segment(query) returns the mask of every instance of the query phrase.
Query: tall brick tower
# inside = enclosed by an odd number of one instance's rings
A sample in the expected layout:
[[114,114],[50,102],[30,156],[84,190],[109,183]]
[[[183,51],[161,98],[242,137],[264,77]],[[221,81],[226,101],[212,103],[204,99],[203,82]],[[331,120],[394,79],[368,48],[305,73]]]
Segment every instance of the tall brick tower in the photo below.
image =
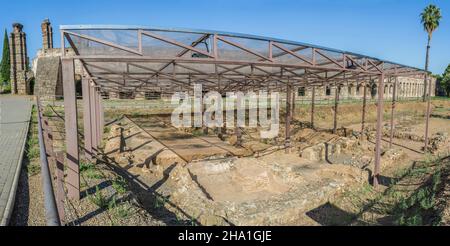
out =
[[42,37],[43,49],[44,52],[50,49],[53,49],[53,30],[50,22],[49,19],[45,19],[41,24]]
[[28,67],[28,60],[26,42],[26,35],[23,31],[23,25],[19,23],[13,23],[13,31],[10,35],[10,44],[11,66],[11,76],[12,94],[16,94],[25,95],[30,93],[30,89],[28,83],[27,75]]

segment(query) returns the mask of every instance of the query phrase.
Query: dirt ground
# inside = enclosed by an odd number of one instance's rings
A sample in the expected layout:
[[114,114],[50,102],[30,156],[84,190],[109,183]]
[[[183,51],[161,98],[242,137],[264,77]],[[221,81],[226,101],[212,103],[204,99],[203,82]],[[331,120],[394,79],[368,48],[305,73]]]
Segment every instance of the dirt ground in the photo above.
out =
[[[236,145],[234,130],[230,129],[218,136],[218,129],[211,129],[205,134],[202,129],[178,130],[170,126],[167,109],[155,110],[142,109],[132,110],[118,109],[106,110],[106,125],[102,149],[95,162],[82,162],[82,182],[83,198],[80,202],[66,201],[67,225],[295,225],[344,225],[355,224],[356,217],[373,217],[375,213],[362,212],[367,204],[394,185],[399,170],[405,170],[424,159],[423,142],[425,104],[418,102],[402,102],[396,104],[393,148],[389,148],[389,124],[391,104],[385,104],[381,186],[375,191],[370,184],[374,153],[374,124],[376,116],[376,105],[368,105],[365,138],[361,138],[361,104],[344,104],[339,106],[338,134],[331,134],[333,107],[328,105],[317,106],[315,116],[315,131],[307,127],[310,117],[309,106],[298,105],[291,128],[291,154],[284,154],[284,130],[282,125],[279,138],[267,140],[259,139],[258,130],[242,129],[242,145]],[[450,131],[450,100],[433,101],[430,128],[435,154],[449,153],[448,135]],[[63,148],[63,122],[55,118],[55,127],[61,133],[59,144]],[[38,192],[38,187],[30,186],[29,193]],[[382,224],[393,224],[392,220],[376,222]],[[30,218],[42,216],[30,212]]]
[[[296,120],[292,126],[293,144],[292,153],[288,155],[284,154],[283,146],[283,134],[277,139],[267,141],[257,140],[257,131],[244,129],[243,144],[239,147],[231,145],[229,131],[218,139],[216,130],[211,128],[207,134],[196,131],[181,131],[171,128],[166,118],[149,114],[140,114],[128,115],[131,120],[126,119],[117,126],[111,126],[111,134],[104,150],[119,166],[126,167],[131,175],[140,176],[152,183],[159,179],[168,178],[155,191],[165,197],[168,209],[177,214],[179,209],[191,216],[199,223],[205,225],[225,224],[242,225],[285,225],[322,224],[312,217],[312,212],[350,190],[367,185],[373,164],[373,141],[370,137],[373,133],[374,105],[370,105],[367,117],[368,141],[360,142],[357,134],[349,133],[335,135],[324,129],[317,131],[305,128],[302,119],[309,119],[302,112],[303,108],[297,109]],[[394,149],[388,149],[387,137],[383,146],[382,167],[387,177],[391,172],[410,165],[414,161],[423,158],[422,143],[399,135],[393,142]],[[397,105],[396,111],[399,116],[395,123],[399,131],[415,132],[421,130],[423,117],[424,104],[415,102]],[[443,117],[433,117],[430,123],[432,129],[431,136],[441,132],[450,133],[445,117],[448,112],[444,109],[450,109],[448,102],[439,102],[432,107],[442,109]],[[358,131],[359,124],[352,124],[360,119],[353,113],[359,105],[342,105],[339,111],[341,115],[341,125],[346,125],[348,130]],[[331,120],[328,107],[319,107],[317,111],[318,116],[317,122],[327,122]],[[125,128],[124,152],[120,153],[115,152],[120,144],[119,128]],[[390,106],[386,106],[385,117],[390,115]],[[252,147],[257,144],[264,146],[257,151]],[[382,183],[387,187],[391,183],[387,181]],[[418,140],[422,135],[416,134]]]

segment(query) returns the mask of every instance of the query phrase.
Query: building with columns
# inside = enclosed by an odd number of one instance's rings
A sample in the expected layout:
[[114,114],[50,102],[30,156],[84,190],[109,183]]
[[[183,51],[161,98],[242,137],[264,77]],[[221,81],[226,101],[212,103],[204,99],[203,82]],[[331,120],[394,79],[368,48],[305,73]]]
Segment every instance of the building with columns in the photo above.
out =
[[[316,100],[325,99],[335,99],[336,88],[339,86],[339,99],[362,99],[364,96],[364,87],[366,90],[366,98],[371,99],[369,98],[375,99],[378,94],[376,80],[372,83],[364,85],[363,83],[352,83],[335,85],[321,86],[315,86]],[[409,98],[418,98],[423,96],[424,84],[423,78],[398,77],[397,84],[396,99]],[[395,81],[385,78],[384,95],[385,98],[393,98]],[[298,99],[308,99],[312,98],[312,88],[298,87],[296,90]],[[431,96],[435,96],[436,79],[431,77]]]
[[[48,99],[52,100],[62,98],[63,92],[63,88],[61,68],[61,60],[62,52],[61,48],[54,48],[53,28],[49,19],[45,19],[41,24],[42,40],[42,48],[38,50],[36,56],[32,62],[32,69],[35,79],[35,84],[34,88],[35,94],[40,96],[41,99]],[[80,63],[76,61],[75,66],[76,76],[81,82],[82,67]],[[73,53],[73,49],[65,49],[67,54]]]

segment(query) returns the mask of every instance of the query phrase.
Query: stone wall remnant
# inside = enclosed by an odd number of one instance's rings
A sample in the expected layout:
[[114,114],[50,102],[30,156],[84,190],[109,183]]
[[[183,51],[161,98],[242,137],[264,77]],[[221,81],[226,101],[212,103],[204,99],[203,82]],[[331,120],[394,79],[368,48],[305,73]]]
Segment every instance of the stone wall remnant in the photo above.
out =
[[29,60],[27,54],[26,35],[23,31],[23,25],[19,23],[13,23],[13,31],[10,35],[10,49],[11,71],[11,78],[10,76],[12,94],[26,95],[31,93],[29,80],[28,76]]

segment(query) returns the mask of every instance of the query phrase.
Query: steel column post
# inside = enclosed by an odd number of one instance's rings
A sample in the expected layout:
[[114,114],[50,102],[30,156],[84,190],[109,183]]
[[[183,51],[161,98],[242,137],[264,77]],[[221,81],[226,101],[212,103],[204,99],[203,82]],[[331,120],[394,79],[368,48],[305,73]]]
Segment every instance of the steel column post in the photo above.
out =
[[[431,107],[431,94],[432,88],[431,84],[431,79],[430,79],[427,81],[426,79],[426,84],[428,84],[427,104],[426,117],[425,136],[424,151],[425,153],[428,152],[428,148],[429,130],[429,123]],[[430,82],[428,82],[429,80]]]
[[99,94],[98,92],[99,98],[99,108],[100,124],[100,140],[104,139],[103,138],[104,132],[105,121],[104,123],[104,111],[103,98],[102,98],[100,90],[99,89]]
[[312,89],[312,94],[311,109],[311,128],[314,129],[314,117],[315,101],[315,86],[313,86]]
[[67,175],[66,182],[69,198],[79,200],[80,198],[80,187],[79,164],[78,134],[77,129],[78,129],[77,118],[77,105],[75,84],[74,61],[73,59],[68,59],[64,58],[62,61],[63,85],[65,120],[66,147],[67,161]]
[[90,104],[91,110],[90,108],[91,116],[91,129],[92,143],[92,147],[94,151],[94,154],[97,154],[98,138],[97,129],[98,129],[96,125],[97,123],[95,119],[96,119],[96,115],[95,98],[95,87],[94,85],[90,83]]
[[339,98],[340,88],[336,83],[335,90],[335,97],[334,114],[333,131],[334,134],[336,134],[337,130],[337,122],[338,106]]
[[364,138],[365,122],[366,109],[367,91],[367,87],[365,82],[364,81],[363,92],[363,104],[362,113],[361,130],[361,140],[365,139]]
[[96,106],[95,115],[96,126],[97,138],[97,146],[96,144],[97,150],[100,145],[101,141],[101,135],[100,112],[99,92],[97,86],[95,89],[95,108]]
[[389,147],[392,148],[392,144],[394,132],[394,112],[396,104],[396,99],[397,81],[397,77],[396,75],[394,82],[394,84],[392,96],[392,106],[391,111],[390,128],[390,138]]
[[85,153],[85,157],[91,162],[93,154],[92,149],[92,133],[91,112],[90,89],[89,80],[83,76],[82,81],[83,106],[84,138]]
[[286,105],[285,124],[285,153],[290,153],[290,130],[291,112],[291,104],[290,100],[291,96],[291,86],[289,82],[286,87]]
[[57,153],[56,154],[56,171],[55,169],[56,175],[56,194],[55,194],[57,209],[58,207],[58,212],[61,223],[61,224],[65,224],[65,215],[64,204],[65,200],[64,179],[64,154],[63,152],[59,152]]
[[379,75],[378,95],[377,112],[376,132],[375,165],[373,175],[373,184],[375,187],[378,186],[379,182],[380,167],[381,157],[381,150],[382,132],[383,116],[384,82],[384,74]]
[[290,115],[292,121],[293,120],[295,119],[295,105],[296,107],[295,103],[297,90],[296,92],[295,88],[292,89],[294,89],[292,93],[292,104],[291,108],[292,107]]
[[[234,133],[236,136],[236,146],[242,146],[242,133],[239,125],[238,114],[239,116],[238,110],[239,106],[237,105],[241,102],[237,99],[236,100],[236,108],[233,112],[233,113],[235,116],[235,126]],[[204,108],[203,105],[203,98],[202,100],[202,113]],[[244,114],[245,112],[245,106],[244,108]]]

